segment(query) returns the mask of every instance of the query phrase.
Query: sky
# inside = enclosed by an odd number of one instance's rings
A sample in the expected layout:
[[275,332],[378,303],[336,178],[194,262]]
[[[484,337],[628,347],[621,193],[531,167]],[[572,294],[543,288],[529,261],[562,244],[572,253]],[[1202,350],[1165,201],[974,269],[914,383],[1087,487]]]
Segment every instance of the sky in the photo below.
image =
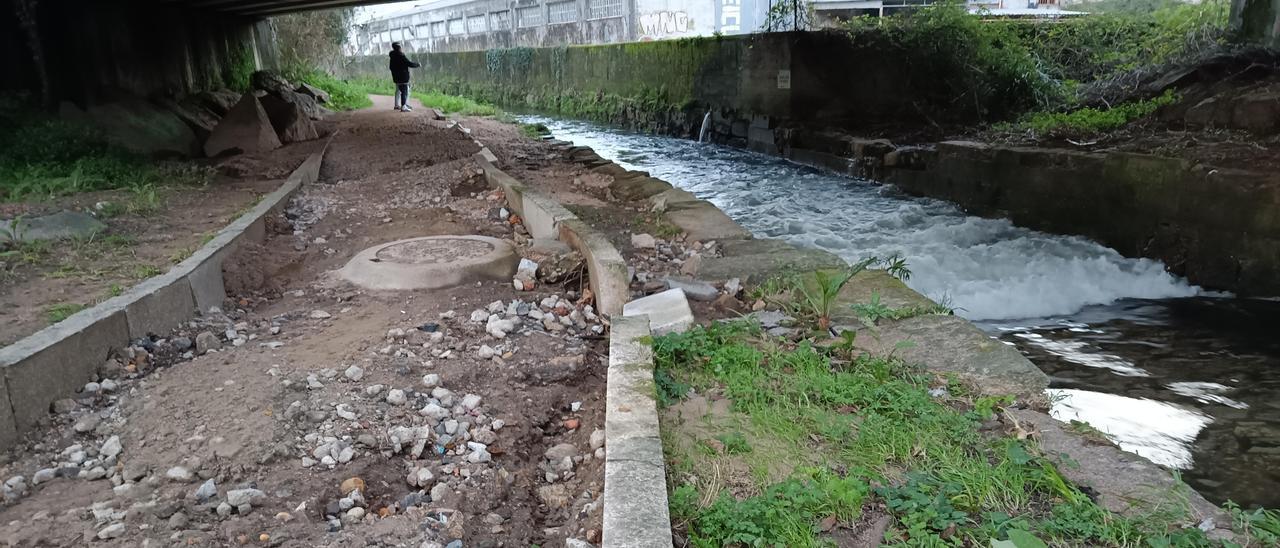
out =
[[358,24],[399,11],[405,10],[419,4],[428,4],[434,0],[412,0],[410,1],[399,2],[369,6],[358,8],[355,20]]

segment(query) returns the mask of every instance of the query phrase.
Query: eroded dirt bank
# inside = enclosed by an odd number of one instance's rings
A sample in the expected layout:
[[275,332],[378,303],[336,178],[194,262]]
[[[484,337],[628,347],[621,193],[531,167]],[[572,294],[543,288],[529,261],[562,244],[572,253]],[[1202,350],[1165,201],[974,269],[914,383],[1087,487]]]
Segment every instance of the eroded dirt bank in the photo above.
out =
[[477,148],[469,137],[419,110],[406,115],[383,107],[335,117],[340,132],[329,149],[319,183],[301,190],[264,245],[246,248],[223,268],[231,298],[223,313],[208,314],[175,333],[140,341],[103,366],[101,382],[92,383],[76,398],[59,402],[46,427],[3,456],[6,504],[0,512],[0,545],[218,546],[248,544],[276,546],[466,546],[563,545],[568,539],[599,541],[602,480],[604,327],[578,293],[578,281],[517,293],[509,282],[487,282],[439,291],[374,293],[349,286],[328,274],[373,244],[418,236],[472,234],[519,240],[519,228],[500,215],[501,197],[491,193],[468,158]]

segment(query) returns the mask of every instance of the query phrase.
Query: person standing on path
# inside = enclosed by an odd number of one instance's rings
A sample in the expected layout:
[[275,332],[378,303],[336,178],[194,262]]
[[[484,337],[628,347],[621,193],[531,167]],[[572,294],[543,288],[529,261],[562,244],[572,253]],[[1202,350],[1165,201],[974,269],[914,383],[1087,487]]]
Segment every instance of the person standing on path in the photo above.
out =
[[419,68],[419,64],[410,60],[401,50],[401,44],[394,41],[390,55],[390,62],[389,66],[395,86],[394,109],[404,112],[412,111],[409,105],[410,85],[410,68]]

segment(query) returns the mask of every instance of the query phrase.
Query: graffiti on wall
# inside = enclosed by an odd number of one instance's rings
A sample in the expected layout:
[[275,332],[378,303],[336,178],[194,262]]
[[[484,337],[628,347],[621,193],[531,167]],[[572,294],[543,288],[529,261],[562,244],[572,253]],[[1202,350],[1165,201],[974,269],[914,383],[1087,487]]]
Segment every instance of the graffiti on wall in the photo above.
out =
[[675,35],[689,34],[694,29],[693,21],[685,11],[655,11],[639,15],[639,31],[642,39],[652,39]]

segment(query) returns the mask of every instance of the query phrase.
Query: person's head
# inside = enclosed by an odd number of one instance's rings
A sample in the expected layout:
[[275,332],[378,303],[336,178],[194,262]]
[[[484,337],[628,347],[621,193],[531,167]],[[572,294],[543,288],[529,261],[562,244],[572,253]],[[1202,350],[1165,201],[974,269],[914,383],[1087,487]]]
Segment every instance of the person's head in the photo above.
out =
[[401,44],[398,42],[394,42],[390,45],[394,51],[400,51],[401,49]]

